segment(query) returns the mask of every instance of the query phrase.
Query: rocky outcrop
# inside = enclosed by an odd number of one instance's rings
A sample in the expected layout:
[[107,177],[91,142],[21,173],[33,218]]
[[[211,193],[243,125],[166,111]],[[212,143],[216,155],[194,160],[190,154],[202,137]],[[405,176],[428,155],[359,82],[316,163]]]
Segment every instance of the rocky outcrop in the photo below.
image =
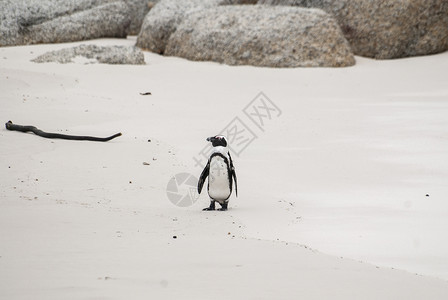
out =
[[186,15],[192,12],[208,8],[217,6],[223,2],[220,0],[160,0],[151,10],[146,16],[137,40],[137,46],[144,49],[160,54],[164,53],[166,45],[172,33],[176,30],[177,26],[181,23]]
[[145,64],[144,55],[142,51],[136,47],[118,46],[107,46],[85,45],[80,45],[80,46],[54,51],[48,52],[32,60],[33,62],[40,63],[56,62],[61,63],[70,63],[75,62],[76,59],[81,57],[84,63],[122,64],[140,65]]
[[226,2],[223,2],[222,5],[230,5],[251,4],[257,4],[258,0],[226,0]]
[[150,1],[146,0],[125,0],[129,7],[130,12],[131,22],[128,33],[130,35],[138,35],[140,31],[145,17],[150,10],[159,0],[154,0]]
[[316,9],[306,9],[295,7],[287,7],[251,6],[222,6],[204,10],[189,14],[170,37],[165,51],[166,55],[178,56],[193,60],[214,61],[231,65],[249,65],[271,67],[340,67],[353,65],[355,61],[348,44],[335,20],[323,11]]
[[335,16],[354,53],[358,55],[380,59],[387,59],[432,54],[448,50],[448,0],[385,0],[381,1],[359,0],[259,0],[258,4],[283,5],[319,8]]
[[55,43],[76,41],[104,37],[126,37],[130,21],[128,6],[124,1],[118,0],[26,0],[22,1],[8,0],[3,0],[0,6],[0,46],[6,46],[43,43]]

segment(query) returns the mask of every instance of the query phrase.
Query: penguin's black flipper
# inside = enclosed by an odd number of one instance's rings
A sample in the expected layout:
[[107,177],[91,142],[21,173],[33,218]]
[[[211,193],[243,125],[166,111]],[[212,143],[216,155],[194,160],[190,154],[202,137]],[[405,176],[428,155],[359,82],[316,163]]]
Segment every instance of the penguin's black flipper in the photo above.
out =
[[235,169],[233,165],[233,162],[229,151],[228,154],[230,162],[231,175],[233,178],[235,185],[235,191],[236,197],[238,193],[237,192],[237,178]]
[[232,176],[235,184],[235,192],[237,198],[238,195],[237,182],[237,178],[235,170],[233,168],[232,172]]
[[209,160],[206,166],[202,172],[199,179],[198,184],[198,193],[200,194],[201,192],[206,179],[208,176],[209,174],[210,162]]

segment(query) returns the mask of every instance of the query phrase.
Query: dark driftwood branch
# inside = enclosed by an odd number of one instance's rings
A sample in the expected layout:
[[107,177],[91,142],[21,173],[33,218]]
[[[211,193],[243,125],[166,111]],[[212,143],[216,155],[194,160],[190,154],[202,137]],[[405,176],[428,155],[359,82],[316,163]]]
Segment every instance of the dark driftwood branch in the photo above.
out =
[[14,124],[13,125],[12,121],[8,121],[5,125],[7,129],[13,131],[28,132],[32,132],[37,135],[46,138],[54,138],[72,140],[79,140],[94,141],[105,142],[113,139],[122,135],[121,133],[118,133],[109,137],[104,138],[87,136],[78,136],[61,134],[55,133],[51,133],[45,132],[33,126],[26,126]]

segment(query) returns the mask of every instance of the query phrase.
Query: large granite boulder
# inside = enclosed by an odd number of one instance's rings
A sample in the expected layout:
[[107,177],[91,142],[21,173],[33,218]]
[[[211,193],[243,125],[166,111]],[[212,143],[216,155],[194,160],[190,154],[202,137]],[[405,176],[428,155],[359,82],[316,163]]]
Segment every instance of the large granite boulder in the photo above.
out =
[[258,2],[258,0],[226,0],[226,2],[223,2],[222,5],[231,5],[238,4],[236,5],[249,4],[257,4]]
[[384,0],[380,1],[362,0],[259,0],[258,4],[283,5],[319,8],[335,16],[352,48],[353,52],[358,55],[380,59],[387,59],[432,54],[448,50],[448,0]]
[[3,0],[0,6],[0,46],[6,46],[41,43],[55,43],[76,41],[104,37],[126,37],[130,21],[128,6],[124,1],[120,0],[26,0],[22,1],[8,0]]
[[130,10],[131,22],[128,32],[129,35],[138,35],[140,31],[145,17],[153,6],[159,1],[155,0],[150,1],[146,0],[124,0],[128,5]]
[[43,54],[32,60],[33,62],[40,63],[56,62],[61,63],[70,63],[74,62],[81,57],[84,63],[122,64],[127,64],[138,65],[145,64],[144,55],[141,50],[135,47],[121,46],[108,46],[86,45],[80,45],[80,46],[53,51]]
[[177,27],[182,21],[186,15],[192,12],[208,8],[217,6],[223,2],[223,0],[160,0],[150,11],[145,18],[137,40],[137,46],[144,49],[157,53],[163,54],[170,35],[175,31]]
[[243,5],[239,6],[223,6],[202,10],[189,14],[170,37],[165,51],[165,55],[180,56],[191,60],[212,61],[233,65],[249,65],[271,67],[340,67],[353,65],[355,60],[348,43],[344,37],[336,21],[322,10],[293,7],[279,7]]

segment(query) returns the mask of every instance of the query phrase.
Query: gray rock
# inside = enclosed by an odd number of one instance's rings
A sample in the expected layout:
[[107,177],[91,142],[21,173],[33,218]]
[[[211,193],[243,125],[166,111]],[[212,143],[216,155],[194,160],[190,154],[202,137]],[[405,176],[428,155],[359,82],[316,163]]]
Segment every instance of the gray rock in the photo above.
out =
[[145,0],[123,0],[128,4],[130,11],[131,19],[131,23],[129,29],[128,34],[133,35],[138,35],[140,31],[145,17],[150,10],[159,0],[151,0],[153,1]]
[[252,4],[257,4],[258,0],[226,0],[227,3],[223,3],[220,5],[235,5]]
[[126,3],[120,0],[26,0],[22,1],[8,0],[2,0],[0,7],[0,46],[7,46],[28,44],[68,42],[104,37],[126,37],[128,28],[130,23],[130,19]]
[[177,27],[182,21],[186,15],[192,12],[208,8],[217,6],[223,2],[222,0],[160,0],[150,11],[145,18],[137,40],[137,46],[144,49],[157,53],[163,54],[165,50],[166,44],[171,34],[175,31]]
[[214,61],[231,65],[248,65],[272,67],[340,67],[353,65],[355,61],[348,44],[335,20],[322,10],[293,7],[279,7],[241,5],[243,6],[223,6],[199,11],[188,15],[171,36],[164,54],[183,57],[192,60]]
[[69,63],[74,62],[75,58],[82,57],[89,63],[120,64],[129,64],[138,65],[145,64],[144,56],[141,50],[135,47],[117,46],[107,46],[85,45],[79,45],[81,46],[48,52],[32,60],[33,62],[40,63],[54,62],[63,63]]
[[448,0],[384,0],[380,1],[362,0],[259,0],[258,4],[285,5],[320,8],[335,16],[351,46],[354,54],[380,59],[388,59],[431,54],[442,52],[448,50]]

